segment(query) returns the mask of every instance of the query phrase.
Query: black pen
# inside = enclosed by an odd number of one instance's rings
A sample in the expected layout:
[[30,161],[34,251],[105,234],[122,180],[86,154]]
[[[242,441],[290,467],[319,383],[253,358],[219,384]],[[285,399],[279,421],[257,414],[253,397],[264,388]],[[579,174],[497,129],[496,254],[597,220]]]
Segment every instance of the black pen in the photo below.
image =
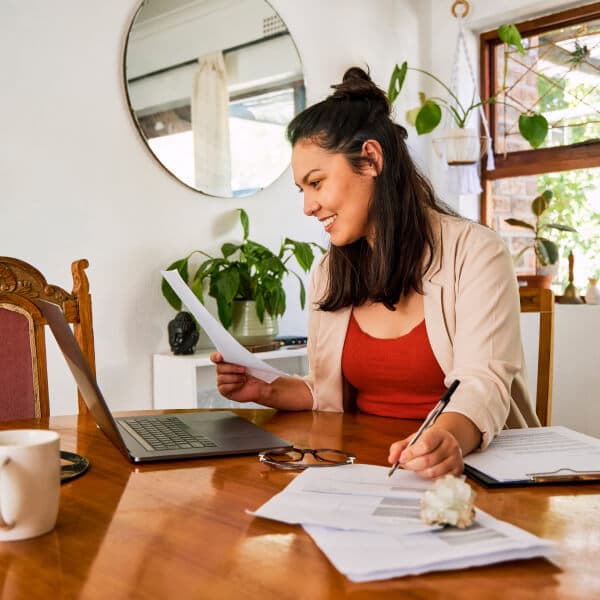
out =
[[[435,407],[419,428],[406,447],[407,448],[413,445],[427,428],[432,425],[439,415],[446,407],[452,395],[458,386],[460,382],[459,380],[454,380],[453,382],[443,395]],[[401,464],[397,461],[388,473],[389,478]]]

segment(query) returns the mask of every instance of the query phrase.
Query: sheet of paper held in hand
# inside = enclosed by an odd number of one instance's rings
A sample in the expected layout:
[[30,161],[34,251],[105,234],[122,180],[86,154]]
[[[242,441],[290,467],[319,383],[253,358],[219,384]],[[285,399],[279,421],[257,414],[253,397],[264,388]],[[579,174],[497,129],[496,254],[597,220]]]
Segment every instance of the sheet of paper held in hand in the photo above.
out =
[[162,275],[177,295],[192,314],[209,337],[217,350],[223,357],[226,362],[240,365],[246,367],[249,374],[268,383],[272,382],[277,378],[286,374],[261,360],[241,345],[210,313],[192,292],[176,270],[161,271]]
[[420,517],[421,494],[433,484],[419,478],[412,472],[398,470],[392,479],[388,479],[386,467],[354,464],[340,467],[307,469],[296,477],[288,486],[252,514],[288,523],[301,524],[337,569],[353,581],[369,581],[442,570],[458,569],[510,560],[546,556],[552,552],[552,544],[507,523],[498,520],[478,509],[474,525],[466,529],[431,527],[422,523]]
[[597,472],[600,470],[600,440],[561,426],[505,430],[501,431],[485,451],[471,454],[465,458],[465,463],[498,481],[505,482],[530,480],[535,476],[551,474],[555,475]]

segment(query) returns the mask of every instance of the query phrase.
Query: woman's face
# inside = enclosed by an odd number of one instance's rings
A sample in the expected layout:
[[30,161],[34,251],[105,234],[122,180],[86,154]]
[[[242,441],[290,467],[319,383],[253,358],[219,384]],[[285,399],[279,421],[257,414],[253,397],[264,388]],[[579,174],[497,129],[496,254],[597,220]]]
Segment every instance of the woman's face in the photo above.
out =
[[369,240],[373,237],[368,220],[368,210],[373,195],[377,170],[375,162],[360,173],[354,172],[344,154],[328,152],[313,142],[306,140],[299,140],[293,147],[291,164],[296,185],[304,195],[304,211],[307,216],[314,216],[319,220],[330,237],[331,244],[337,246],[346,245],[365,237]]

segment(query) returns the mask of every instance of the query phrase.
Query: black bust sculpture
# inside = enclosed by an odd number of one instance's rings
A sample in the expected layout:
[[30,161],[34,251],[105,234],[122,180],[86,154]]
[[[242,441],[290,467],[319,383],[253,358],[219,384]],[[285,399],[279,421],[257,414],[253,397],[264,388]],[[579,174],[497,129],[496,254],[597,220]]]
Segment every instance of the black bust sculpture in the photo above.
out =
[[176,355],[184,355],[193,354],[195,349],[196,344],[199,338],[199,333],[195,321],[190,313],[183,311],[177,314],[174,319],[169,322],[168,327],[169,341],[172,352]]

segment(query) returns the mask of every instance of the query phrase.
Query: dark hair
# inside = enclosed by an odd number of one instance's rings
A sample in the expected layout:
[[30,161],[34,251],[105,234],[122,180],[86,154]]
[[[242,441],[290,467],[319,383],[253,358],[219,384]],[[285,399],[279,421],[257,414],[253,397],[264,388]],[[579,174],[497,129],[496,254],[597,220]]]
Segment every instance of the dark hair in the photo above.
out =
[[[433,252],[433,239],[427,211],[449,212],[437,203],[431,184],[419,171],[410,156],[405,141],[407,133],[403,127],[393,122],[390,116],[390,105],[384,92],[374,84],[368,73],[357,67],[351,67],[344,75],[342,83],[332,86],[334,93],[296,116],[288,125],[287,136],[293,147],[299,140],[310,140],[325,150],[344,155],[355,172],[359,173],[368,163],[368,158],[360,154],[365,141],[371,139],[378,141],[383,152],[383,167],[375,181],[374,194],[369,207],[369,223],[373,226],[375,234],[372,249],[364,238],[345,246],[331,246],[328,257],[329,285],[318,307],[329,312],[350,305],[359,305],[368,300],[381,302],[391,310],[403,294],[407,294],[412,290],[422,293],[422,276],[431,263]],[[424,264],[425,249],[429,249],[429,260]]]

